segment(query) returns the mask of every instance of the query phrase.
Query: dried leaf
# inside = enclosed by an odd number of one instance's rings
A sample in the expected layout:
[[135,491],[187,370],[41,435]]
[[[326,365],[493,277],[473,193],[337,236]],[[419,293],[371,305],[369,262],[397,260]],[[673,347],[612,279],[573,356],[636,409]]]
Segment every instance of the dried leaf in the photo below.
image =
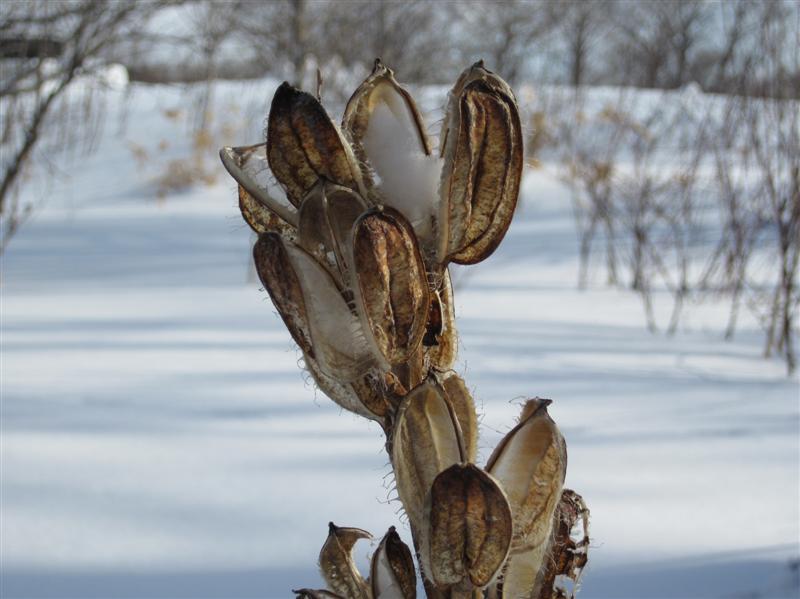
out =
[[418,537],[427,533],[427,527],[423,523],[423,512],[426,495],[437,475],[453,464],[463,461],[458,425],[453,412],[439,386],[433,382],[428,381],[412,389],[402,402],[399,408],[391,441],[391,453],[398,493],[414,530]]
[[406,544],[401,540],[393,525],[383,538],[372,558],[370,580],[373,599],[416,599],[416,577],[413,558],[410,550]]
[[370,534],[362,529],[338,527],[331,522],[329,526],[329,533],[320,553],[319,560],[321,574],[328,585],[333,591],[349,599],[371,599],[369,587],[359,572],[352,558],[352,549],[358,540],[371,538]]
[[[251,146],[235,147],[223,147],[219,154],[223,164],[228,172],[240,184],[240,207],[246,220],[254,230],[260,233],[265,231],[260,230],[254,225],[254,221],[265,220],[264,216],[257,219],[248,218],[247,212],[256,215],[260,213],[258,206],[273,213],[286,223],[294,227],[298,224],[298,213],[292,205],[269,192],[269,171],[266,160],[265,151],[265,143]],[[249,203],[246,207],[242,207],[242,187],[256,203]]]
[[567,458],[566,445],[556,425],[546,412],[551,400],[536,398],[527,401],[521,413],[520,421],[500,442],[490,457],[486,469],[501,482],[509,500],[514,518],[514,552],[526,551],[546,544],[552,530],[553,516],[560,497],[566,471]]
[[420,346],[424,335],[430,299],[425,268],[413,231],[403,216],[391,208],[367,212],[359,218],[354,227],[352,244],[353,286],[365,329],[371,331],[376,348],[389,365],[405,364]]
[[513,527],[510,507],[502,489],[491,476],[473,464],[455,464],[439,474],[433,482],[426,504],[430,533],[422,549],[425,570],[439,587],[457,586],[463,590],[470,587],[483,588],[493,580],[505,561],[510,547]]
[[441,140],[444,163],[440,188],[440,210],[437,225],[438,248],[437,257],[440,264],[451,260],[461,264],[473,264],[486,258],[496,249],[508,229],[516,206],[523,163],[522,134],[516,101],[508,85],[478,62],[463,74],[450,94]]
[[270,168],[285,190],[290,201],[297,207],[319,179],[323,179],[362,193],[363,189],[361,175],[350,147],[316,98],[284,82],[276,92],[272,102],[267,124],[267,156]]

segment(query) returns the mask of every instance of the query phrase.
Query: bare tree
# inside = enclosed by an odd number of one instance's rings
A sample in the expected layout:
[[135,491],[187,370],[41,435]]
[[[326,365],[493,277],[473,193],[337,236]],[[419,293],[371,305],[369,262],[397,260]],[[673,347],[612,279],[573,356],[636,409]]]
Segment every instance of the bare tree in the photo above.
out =
[[560,32],[568,57],[568,76],[570,84],[576,87],[586,82],[587,74],[590,70],[590,58],[608,30],[612,22],[613,14],[619,5],[609,0],[598,0],[594,1],[580,0],[562,0],[563,17],[560,22]]
[[500,2],[489,0],[480,2],[463,4],[459,8],[463,13],[465,34],[473,41],[473,52],[486,60],[489,65],[511,82],[519,82],[526,74],[526,68],[550,69],[549,61],[544,60],[543,50],[547,41],[551,40],[564,10],[556,3],[539,0],[507,0]]
[[[77,80],[89,78],[104,66],[103,53],[131,33],[150,15],[161,7],[162,3],[109,3],[96,0],[75,0],[55,3],[44,0],[31,0],[24,2],[6,2],[0,18],[0,31],[3,41],[3,71],[0,83],[0,103],[3,121],[0,129],[3,133],[2,179],[0,183],[0,213],[3,217],[1,248],[5,248],[10,239],[31,212],[31,205],[23,203],[15,193],[18,180],[44,134],[54,135],[60,127],[49,118],[64,107],[69,91]],[[61,123],[61,134],[75,136],[75,127],[86,127],[87,119]],[[86,95],[76,101],[89,101]]]

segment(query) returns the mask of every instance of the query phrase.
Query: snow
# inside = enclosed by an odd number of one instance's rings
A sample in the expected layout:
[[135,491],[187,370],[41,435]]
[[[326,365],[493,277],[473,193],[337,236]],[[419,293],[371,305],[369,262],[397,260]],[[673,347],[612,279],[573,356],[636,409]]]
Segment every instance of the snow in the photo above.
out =
[[[264,291],[248,275],[252,237],[238,214],[235,187],[209,147],[207,160],[218,182],[157,200],[152,178],[170,158],[189,154],[187,124],[162,114],[186,101],[179,88],[130,86],[127,91],[109,91],[110,105],[128,107],[128,128],[107,126],[97,154],[69,167],[70,176],[25,191],[46,199],[10,244],[2,261],[2,590],[3,598],[180,597],[204,598],[287,597],[291,588],[321,586],[315,566],[329,523],[366,528],[379,539],[391,524],[408,543],[408,526],[398,512],[379,425],[348,414],[317,392],[297,366],[301,357]],[[800,411],[797,379],[786,379],[782,362],[761,358],[761,331],[746,313],[733,342],[721,340],[728,306],[710,301],[690,307],[675,337],[647,333],[639,300],[631,293],[605,287],[599,270],[585,292],[576,291],[577,251],[568,193],[548,165],[526,173],[520,210],[503,244],[486,263],[453,271],[461,345],[458,365],[482,412],[480,464],[514,422],[525,396],[554,398],[550,411],[570,446],[567,485],[581,493],[591,508],[593,544],[581,594],[582,599],[625,598],[797,597],[800,526]],[[248,122],[247,131],[258,131],[274,84],[225,84],[217,93],[223,120]],[[167,138],[170,147],[140,169],[131,158],[129,142],[152,148]],[[655,292],[657,316],[665,322],[670,306],[664,291]],[[258,139],[236,129],[218,145]],[[373,543],[355,546],[363,573]]]

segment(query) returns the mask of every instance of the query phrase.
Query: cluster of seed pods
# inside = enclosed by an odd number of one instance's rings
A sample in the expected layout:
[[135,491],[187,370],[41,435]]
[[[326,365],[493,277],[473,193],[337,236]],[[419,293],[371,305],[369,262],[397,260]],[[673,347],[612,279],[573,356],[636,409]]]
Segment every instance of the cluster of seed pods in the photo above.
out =
[[[436,155],[414,100],[379,60],[371,73],[350,98],[340,127],[331,120],[318,98],[284,83],[276,92],[270,108],[265,144],[220,150],[223,163],[239,184],[239,206],[246,222],[259,235],[253,252],[257,272],[320,389],[341,407],[378,422],[384,430],[399,497],[408,517],[423,584],[428,597],[556,597],[547,576],[578,577],[585,561],[586,538],[577,544],[569,537],[572,526],[585,509],[566,510],[567,490],[562,493],[567,461],[565,441],[547,411],[548,400],[527,400],[517,424],[501,441],[484,467],[476,465],[478,428],[474,402],[463,380],[452,370],[458,343],[448,263],[474,264],[487,258],[498,246],[509,227],[517,201],[523,165],[522,133],[516,100],[506,82],[479,63],[465,70],[450,92]],[[412,552],[391,527],[374,554],[370,574],[364,578],[350,556],[355,542],[371,535],[360,529],[332,525],[320,555],[320,568],[329,590],[296,590],[299,596],[356,599],[416,598],[417,580]],[[555,534],[567,514],[567,534]]]

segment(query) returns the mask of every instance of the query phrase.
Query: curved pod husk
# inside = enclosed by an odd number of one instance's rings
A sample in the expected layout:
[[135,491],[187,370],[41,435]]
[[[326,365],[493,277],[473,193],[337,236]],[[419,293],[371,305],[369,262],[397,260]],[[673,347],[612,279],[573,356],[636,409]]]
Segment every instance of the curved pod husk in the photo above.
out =
[[294,340],[304,353],[314,358],[315,353],[312,343],[307,310],[301,283],[284,245],[283,238],[277,233],[269,232],[259,236],[253,250],[254,259],[256,270],[275,307]]
[[566,471],[567,459],[566,445],[556,425],[546,412],[551,400],[536,398],[527,401],[523,408],[519,422],[500,442],[490,457],[486,467],[487,471],[500,481],[508,497],[514,517],[514,552],[525,551],[546,545],[552,529],[554,513],[560,499]]
[[451,261],[462,264],[474,264],[488,257],[500,243],[510,224],[517,201],[523,165],[523,145],[520,120],[515,98],[507,83],[478,63],[463,74],[450,94],[442,134],[442,154],[444,161],[440,186],[437,257],[440,263]]
[[463,453],[458,422],[440,387],[433,382],[427,381],[410,390],[400,405],[391,440],[391,454],[398,494],[408,515],[415,535],[424,535],[427,528],[423,523],[423,513],[426,495],[437,475],[449,466],[463,461]]
[[429,530],[422,547],[423,563],[426,573],[439,588],[454,587],[461,591],[468,591],[473,588],[481,589],[491,583],[500,570],[508,555],[513,529],[511,510],[507,499],[501,487],[490,475],[473,464],[455,464],[439,474],[434,481],[426,501],[426,514]]
[[359,572],[352,557],[352,550],[357,540],[373,538],[368,532],[358,528],[338,527],[331,522],[329,526],[329,534],[320,552],[319,563],[321,573],[328,586],[336,593],[348,599],[371,599],[369,586]]
[[441,376],[440,385],[452,407],[460,427],[465,453],[465,461],[474,462],[477,457],[478,435],[478,426],[476,410],[474,401],[462,378],[452,371],[451,371]]
[[[256,145],[237,147],[223,147],[219,153],[223,165],[240,186],[240,203],[241,201],[241,188],[244,188],[251,197],[263,207],[267,209],[291,226],[296,227],[298,220],[297,212],[292,205],[275,197],[268,192],[269,176],[269,170],[266,159],[265,150],[266,144],[256,144]],[[243,214],[247,223],[252,225],[243,209]]]
[[416,599],[416,577],[413,558],[410,549],[400,538],[393,525],[383,538],[373,556],[371,564],[370,581],[373,599]]
[[253,197],[240,183],[238,189],[239,208],[243,218],[250,228],[258,234],[270,232],[276,232],[285,235],[290,236],[295,233],[294,227],[282,219],[275,213]]
[[361,174],[351,148],[318,100],[310,94],[299,90],[285,82],[278,89],[273,98],[267,123],[267,159],[272,172],[286,192],[289,199],[295,206],[300,206],[302,200],[320,179],[326,180],[363,193]]
[[353,288],[364,327],[372,333],[371,339],[387,363],[394,366],[406,363],[421,345],[426,325],[430,300],[425,267],[413,230],[401,214],[389,207],[364,213],[353,226],[352,243],[352,266]]

